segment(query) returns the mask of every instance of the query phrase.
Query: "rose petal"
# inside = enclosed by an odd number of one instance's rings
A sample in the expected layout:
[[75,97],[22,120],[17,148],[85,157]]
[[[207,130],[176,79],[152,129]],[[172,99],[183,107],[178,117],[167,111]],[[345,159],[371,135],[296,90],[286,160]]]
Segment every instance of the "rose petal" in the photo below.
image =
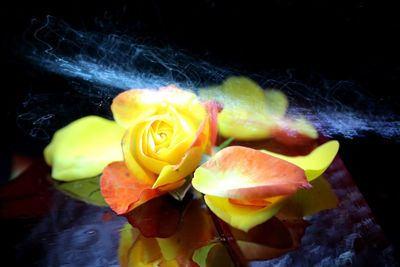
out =
[[232,261],[232,259],[229,254],[225,247],[220,243],[212,243],[198,249],[194,251],[192,258],[193,261],[197,263],[199,267],[205,267],[216,266],[233,267],[236,265]]
[[209,136],[210,132],[209,125],[209,118],[210,117],[206,116],[199,128],[190,149],[186,152],[180,163],[176,165],[169,165],[164,167],[153,185],[153,188],[157,188],[165,185],[170,183],[174,183],[184,178],[193,172],[198,166],[201,161],[202,156],[203,152],[206,148],[206,145],[209,144]]
[[228,198],[224,198],[215,196],[205,195],[204,198],[207,205],[214,214],[227,223],[232,226],[246,232],[255,226],[262,223],[266,221],[276,214],[279,210],[284,204],[287,197],[282,196],[278,197],[268,198],[268,202],[272,203],[265,207],[260,207],[243,205],[239,205],[231,203]]
[[168,165],[168,162],[163,161],[153,157],[147,155],[148,150],[150,150],[150,146],[147,132],[149,131],[151,126],[151,122],[146,121],[139,123],[133,127],[129,133],[133,135],[125,141],[123,145],[125,145],[125,142],[129,142],[131,144],[131,148],[129,152],[134,154],[134,157],[144,169],[148,170],[156,174],[160,173],[164,166]]
[[266,109],[267,103],[264,93],[264,90],[255,82],[248,78],[238,76],[240,77],[230,77],[224,81],[224,82],[221,86],[208,89],[203,89],[199,91],[200,97],[205,100],[217,101],[223,104],[223,109],[244,108],[253,108],[261,112],[262,112]]
[[218,122],[217,117],[218,119],[218,113],[220,112],[221,108],[219,104],[215,101],[209,101],[205,103],[205,106],[208,112],[209,116],[210,127],[209,132],[209,136],[210,141],[209,142],[210,146],[207,150],[208,153],[211,153],[212,148],[216,145],[216,143],[218,135]]
[[130,173],[124,162],[114,162],[107,166],[104,170],[100,183],[101,192],[108,205],[118,214],[123,214],[148,201],[165,193],[159,190],[151,188],[151,184],[147,184],[138,179]]
[[272,131],[275,127],[280,117],[285,113],[287,105],[287,98],[281,93],[276,93],[276,91],[270,91],[266,92],[257,84],[253,81],[245,77],[230,77],[219,87],[208,89],[199,90],[200,97],[206,100],[211,100],[220,102],[223,106],[223,110],[219,114],[218,118],[219,134],[225,137],[233,137],[239,140],[254,140],[267,138],[271,136]]
[[198,129],[200,125],[195,125],[192,120],[192,119],[183,114],[179,114],[174,107],[170,106],[169,109],[169,115],[171,119],[171,136],[167,136],[168,140],[168,146],[162,148],[155,151],[149,150],[147,153],[153,157],[169,163],[170,165],[174,165],[178,164],[181,160],[186,151],[190,148],[193,141],[197,138],[196,134]]
[[[159,260],[162,256],[161,251],[157,242],[156,239],[152,238],[147,238],[143,236],[139,236],[139,238],[138,242],[141,242],[141,246],[140,251],[137,255],[140,256],[138,260],[142,263],[147,264],[153,263],[155,261]],[[132,265],[132,264],[129,266],[137,266],[136,264]],[[156,266],[153,264],[151,264],[151,266]]]
[[311,182],[312,188],[308,190],[299,190],[292,196],[290,198],[285,206],[281,211],[285,216],[285,219],[294,217],[295,218],[301,218],[304,216],[309,216],[314,214],[323,210],[334,208],[338,205],[338,199],[335,193],[332,189],[328,181],[322,176]]
[[[156,176],[162,172],[165,167],[165,171],[175,169],[182,165],[182,158],[190,147],[191,147],[193,140],[199,139],[199,134],[195,132],[200,125],[195,125],[192,119],[183,114],[179,114],[173,106],[168,106],[163,114],[159,115],[154,115],[139,122],[131,126],[124,137],[122,145],[127,166],[136,177],[146,183],[154,182]],[[188,171],[185,169],[183,174],[178,175],[187,175]],[[176,177],[172,179],[181,179],[185,177]],[[165,181],[165,183],[171,183],[171,181]],[[196,165],[189,172],[193,171]],[[204,129],[201,125],[200,130]],[[161,138],[160,134],[164,135]]]
[[219,134],[222,136],[227,138],[232,137],[238,140],[258,140],[267,138],[271,137],[272,131],[276,127],[277,123],[276,119],[268,115],[260,113],[253,113],[257,111],[240,109],[234,110],[229,110],[225,109],[219,114],[218,118]]
[[300,156],[292,157],[279,154],[265,150],[261,151],[265,153],[284,160],[290,162],[303,169],[307,177],[308,181],[312,181],[314,179],[318,177],[327,169],[334,159],[339,149],[339,142],[335,140],[332,140],[321,145],[315,149],[309,154],[305,156]]
[[138,230],[134,229],[133,229],[131,225],[127,223],[127,224],[124,225],[120,231],[120,237],[119,242],[118,253],[119,263],[121,267],[128,267],[129,265],[129,261],[130,253],[131,249],[137,240],[140,234]]
[[208,161],[196,170],[192,182],[194,188],[203,193],[209,195],[238,199],[257,199],[271,197],[281,195],[289,195],[301,188],[309,186],[303,170],[291,163],[266,154],[259,151],[245,147],[235,146],[231,146],[220,151],[216,154]]
[[146,184],[151,184],[155,181],[156,177],[156,175],[150,171],[145,169],[140,165],[132,154],[132,152],[136,151],[138,145],[136,144],[136,140],[135,140],[131,138],[132,134],[132,133],[135,129],[131,126],[126,132],[122,140],[122,147],[124,158],[126,165],[130,172],[135,175],[136,179]]
[[[121,232],[120,244],[118,249],[119,253],[119,263],[121,267],[131,267],[129,266],[148,267],[159,266],[163,259],[161,253],[159,246],[154,238],[148,238],[144,237],[140,234],[133,240],[129,236],[129,230],[135,234],[139,232],[137,229],[133,228],[127,223],[124,228]],[[132,240],[131,243],[128,242]]]
[[318,132],[310,122],[303,118],[299,118],[291,119],[287,118],[285,119],[281,119],[278,123],[276,127],[272,132],[272,136],[279,142],[288,146],[300,145],[306,145],[310,143],[315,139],[318,138]]
[[214,238],[214,229],[211,217],[210,216],[207,211],[199,200],[195,200],[190,203],[185,213],[177,232],[173,236],[166,238],[157,238],[157,241],[160,247],[164,259],[169,260],[177,259],[185,263],[185,265],[179,265],[182,266],[188,266],[186,264],[190,263],[194,250],[206,244]]
[[138,228],[143,236],[148,237],[160,237],[165,238],[173,235],[176,231],[182,218],[183,213],[187,206],[187,201],[175,201],[167,194],[151,200],[136,208],[127,214],[127,218],[130,224],[136,228]]
[[126,91],[120,94],[114,99],[111,107],[114,117],[118,124],[124,127],[128,127],[136,122],[155,114],[162,114],[164,109],[171,105],[175,107],[179,113],[184,114],[194,119],[199,125],[205,116],[205,109],[198,100],[195,94],[189,91],[182,90],[174,86],[169,86],[156,90],[151,90],[147,89],[139,90],[135,89]]
[[237,243],[246,259],[251,260],[265,260],[277,257],[287,252],[295,249],[299,247],[301,243],[301,239],[308,224],[306,221],[298,218],[289,221],[285,220],[281,220],[275,217],[274,217],[264,223],[253,228],[247,233],[236,229],[232,229],[232,234],[237,241]]
[[116,124],[116,123],[97,116],[87,116],[73,122],[56,132],[51,142],[44,150],[44,156],[48,164],[52,166],[52,178],[59,180],[68,181],[96,176],[101,173],[110,162],[123,160],[120,143],[125,130]]
[[[168,184],[175,183],[183,180],[187,176],[193,172],[199,164],[201,160],[202,154],[203,153],[201,147],[196,146],[191,148],[185,155],[182,160],[178,165],[169,165],[164,167],[159,175],[152,188],[157,188],[162,187]],[[169,187],[169,191],[176,189],[177,188],[171,189]],[[160,188],[160,190],[166,190],[161,188]]]
[[155,93],[150,90],[136,89],[132,89],[119,94],[114,98],[112,103],[111,108],[115,121],[120,125],[126,128],[130,126],[135,120],[140,120],[141,118],[145,118],[155,113],[158,107],[155,105],[149,105],[154,98],[150,97]]
[[287,110],[289,104],[286,95],[282,92],[278,90],[271,89],[269,90],[265,90],[265,96],[267,104],[266,106],[267,110],[267,114],[268,113],[277,117],[283,117],[285,114]]

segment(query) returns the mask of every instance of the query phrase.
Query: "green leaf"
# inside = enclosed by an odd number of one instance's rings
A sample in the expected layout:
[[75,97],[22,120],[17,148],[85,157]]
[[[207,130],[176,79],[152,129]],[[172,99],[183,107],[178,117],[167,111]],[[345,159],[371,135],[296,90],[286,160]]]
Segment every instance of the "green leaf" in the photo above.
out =
[[227,139],[221,144],[217,147],[215,149],[215,153],[216,153],[221,150],[225,148],[231,144],[234,140],[234,139],[235,138],[231,137]]
[[298,217],[309,216],[323,210],[334,208],[338,205],[338,201],[337,197],[335,193],[332,189],[328,181],[322,176],[311,182],[312,188],[307,190],[308,189],[302,189],[295,193],[288,201],[281,211],[286,216],[293,216]]
[[217,267],[222,266],[233,267],[234,265],[229,255],[224,246],[220,243],[212,243],[195,250],[193,255],[192,260],[197,263],[201,267]]
[[56,182],[56,188],[66,194],[74,198],[78,199],[87,203],[99,206],[108,206],[104,200],[103,196],[101,195],[99,183],[100,179],[100,176],[96,176],[96,177],[85,179],[68,182]]

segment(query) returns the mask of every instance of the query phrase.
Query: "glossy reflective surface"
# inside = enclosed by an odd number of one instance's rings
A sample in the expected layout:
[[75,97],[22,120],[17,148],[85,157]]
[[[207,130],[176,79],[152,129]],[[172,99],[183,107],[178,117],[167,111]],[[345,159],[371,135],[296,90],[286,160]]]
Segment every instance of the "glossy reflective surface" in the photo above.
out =
[[[124,217],[115,215],[109,208],[91,205],[71,197],[56,189],[53,182],[49,178],[49,168],[39,159],[17,179],[0,189],[0,209],[2,244],[3,260],[14,266],[120,266],[120,261],[127,267],[127,259],[133,255],[122,255],[124,246],[137,251],[137,240],[145,240],[149,245],[143,246],[145,254],[157,258],[156,252],[160,250],[165,257],[165,248],[177,248],[178,254],[192,253],[191,247],[198,247],[198,242],[213,240],[223,248],[218,255],[233,256],[235,262],[241,259],[235,258],[235,248],[232,244],[232,238],[241,239],[240,235],[229,229],[231,237],[223,236],[226,232],[226,225],[218,225],[199,200],[185,200],[176,206],[175,200],[158,200]],[[312,216],[305,218],[308,223],[299,248],[292,251],[286,251],[279,257],[267,260],[250,262],[250,266],[372,266],[395,265],[392,248],[385,238],[379,225],[374,221],[370,210],[351,178],[341,160],[337,158],[325,175],[339,198],[338,208],[320,212]],[[288,226],[288,222],[269,221],[258,233],[258,244],[271,244],[282,251],[294,244],[284,242],[286,229],[293,231],[297,227],[282,228],[280,224]],[[128,222],[142,230],[140,239],[120,239],[121,233],[126,233],[126,226]],[[271,228],[278,234],[276,239],[271,238],[272,232],[268,233]],[[168,237],[159,243],[155,237]],[[139,230],[127,230],[132,231],[139,236]]]

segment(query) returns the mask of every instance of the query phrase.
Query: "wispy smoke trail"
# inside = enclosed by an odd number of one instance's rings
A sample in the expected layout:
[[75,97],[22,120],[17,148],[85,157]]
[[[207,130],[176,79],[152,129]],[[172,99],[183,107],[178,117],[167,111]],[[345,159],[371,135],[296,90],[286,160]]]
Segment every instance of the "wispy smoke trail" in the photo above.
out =
[[105,34],[98,32],[85,32],[72,29],[68,24],[49,15],[44,23],[34,20],[32,27],[34,40],[31,42],[32,48],[28,56],[34,63],[52,72],[71,77],[78,78],[93,84],[125,90],[131,88],[154,88],[173,83],[188,88],[194,88],[203,83],[205,78],[209,82],[220,83],[230,72],[226,69],[218,68],[198,58],[190,57],[183,53],[169,47],[161,48],[150,47],[126,35]]
[[[219,84],[228,76],[238,74],[240,72],[214,66],[198,58],[191,57],[180,51],[175,50],[169,47],[163,48],[155,48],[139,42],[130,36],[75,30],[66,23],[48,15],[44,23],[39,21],[33,21],[32,28],[27,32],[27,37],[33,38],[28,41],[30,47],[25,51],[27,56],[34,64],[51,72],[72,78],[76,88],[80,93],[87,94],[92,91],[86,91],[88,87],[95,88],[94,93],[99,97],[113,97],[118,91],[132,88],[155,88],[173,83],[185,88],[194,89],[212,84]],[[348,81],[328,81],[314,74],[310,75],[310,81],[300,82],[295,76],[295,72],[289,71],[285,73],[267,73],[250,75],[261,84],[265,88],[275,88],[284,91],[289,97],[291,106],[289,113],[295,116],[303,116],[312,121],[323,134],[333,137],[338,136],[352,138],[372,133],[396,140],[400,138],[400,118],[388,107],[377,104],[376,100],[361,93],[356,84]],[[28,117],[38,124],[39,129],[44,129],[48,123],[45,118],[52,118],[52,115],[45,111],[40,118],[40,112],[35,113],[28,109],[27,113],[21,114],[20,119]],[[27,101],[27,107],[31,106],[34,100]],[[241,71],[240,74],[249,75]]]

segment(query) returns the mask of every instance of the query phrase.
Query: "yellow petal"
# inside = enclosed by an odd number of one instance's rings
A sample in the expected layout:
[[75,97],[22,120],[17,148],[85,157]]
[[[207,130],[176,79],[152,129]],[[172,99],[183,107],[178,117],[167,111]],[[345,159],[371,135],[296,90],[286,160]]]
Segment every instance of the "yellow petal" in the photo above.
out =
[[[176,165],[181,161],[182,157],[185,153],[190,147],[196,137],[196,132],[200,125],[194,125],[192,119],[183,114],[179,114],[176,109],[171,106],[167,115],[171,123],[164,123],[165,127],[160,128],[154,127],[155,129],[151,131],[155,137],[152,139],[157,139],[158,133],[162,133],[164,136],[164,143],[159,145],[155,145],[153,149],[148,145],[146,154],[150,157],[167,163],[171,165]],[[155,125],[158,125],[159,120],[154,122]],[[156,173],[160,173],[161,170]]]
[[151,123],[145,121],[140,123],[136,126],[132,127],[132,133],[133,133],[131,141],[132,145],[132,150],[128,153],[133,153],[140,164],[142,166],[146,169],[152,172],[157,174],[161,172],[162,168],[168,164],[168,162],[162,161],[147,155],[147,150],[151,149],[149,146],[151,145],[148,138],[147,139],[149,128],[151,127]]
[[174,259],[175,260],[166,261],[165,259],[164,261],[160,263],[159,267],[180,267],[179,263]]
[[168,261],[179,258],[185,262],[190,260],[193,254],[194,250],[208,243],[214,236],[214,229],[211,217],[200,201],[196,200],[188,204],[190,205],[186,210],[182,219],[180,226],[174,234],[167,238],[156,238],[160,248],[164,259]]
[[114,99],[111,108],[115,119],[122,127],[128,127],[135,123],[155,114],[162,114],[170,105],[176,108],[179,113],[189,116],[199,123],[203,120],[206,114],[205,108],[202,105],[198,100],[196,95],[189,91],[180,89],[174,86],[169,86],[154,90],[144,89],[142,90],[134,89],[126,91],[120,94]]
[[283,117],[285,114],[288,107],[288,100],[286,96],[282,91],[270,89],[265,91],[265,95],[267,103],[266,107],[269,114],[274,115],[278,117]]
[[155,183],[153,184],[153,188],[157,188],[169,184],[174,183],[184,178],[194,171],[199,164],[201,160],[202,154],[202,148],[197,146],[191,148],[186,154],[178,165],[169,165],[164,167],[161,172]]
[[233,267],[236,265],[232,261],[232,259],[224,246],[220,243],[212,243],[198,249],[194,251],[192,259],[195,262],[201,267],[222,267],[220,266],[229,267]]
[[250,79],[245,77],[230,77],[222,84],[222,89],[226,97],[235,102],[223,103],[225,108],[225,104],[231,107],[240,106],[252,107],[263,112],[266,107],[266,100],[263,89],[256,83]]
[[281,211],[285,217],[292,216],[295,218],[300,218],[304,216],[309,216],[323,210],[334,208],[337,206],[338,201],[337,197],[335,193],[332,189],[328,181],[322,176],[311,182],[312,188],[307,190],[301,189],[294,194],[288,201]]
[[205,195],[204,198],[207,205],[214,214],[227,223],[233,227],[241,230],[246,232],[255,226],[260,224],[266,221],[276,214],[279,210],[284,204],[287,197],[282,196],[270,198],[268,198],[268,202],[272,203],[265,207],[260,207],[244,205],[239,205],[231,203],[228,198],[223,198],[209,195]]
[[137,177],[144,182],[149,183],[154,181],[156,175],[161,173],[163,169],[171,165],[174,166],[180,164],[182,158],[195,140],[196,136],[197,128],[192,119],[183,114],[179,114],[174,107],[169,106],[164,114],[154,115],[129,127],[123,141],[123,148],[125,160],[130,171]]
[[112,121],[96,116],[87,116],[73,122],[56,132],[51,142],[44,150],[44,156],[48,164],[52,166],[52,178],[59,180],[68,181],[96,176],[99,175],[108,164],[114,161],[121,161],[123,158],[121,147],[121,141],[125,130]]
[[220,135],[227,138],[231,137],[240,140],[257,140],[264,139],[270,137],[273,132],[273,129],[277,126],[277,120],[267,114],[258,112],[251,109],[241,109],[239,108],[235,110],[224,109],[219,113],[218,118],[218,129]]
[[136,129],[134,127],[130,127],[126,132],[123,138],[122,143],[122,147],[125,163],[130,172],[140,181],[147,184],[152,184],[155,179],[155,174],[141,167],[141,166],[137,161],[135,157],[132,153],[136,152],[137,143],[136,139],[132,137],[133,133]]
[[145,261],[147,257],[145,256],[148,254],[156,254],[151,250],[153,249],[154,251],[154,247],[149,247],[145,246],[147,245],[144,237],[140,236],[140,238],[136,241],[132,247],[129,252],[129,260],[128,267],[150,267],[159,266],[159,265],[162,260],[161,253],[158,252],[160,251],[156,251],[157,254],[161,257],[150,262],[146,261]]
[[252,140],[263,139],[271,136],[272,131],[276,126],[278,119],[286,112],[287,104],[287,100],[283,93],[271,90],[266,92],[258,85],[253,81],[245,77],[230,77],[219,87],[213,87],[209,89],[204,89],[199,91],[200,97],[206,100],[212,100],[220,102],[223,106],[223,110],[219,113],[218,120],[219,134],[225,137],[233,137],[239,140]]
[[197,168],[200,163],[202,158],[203,152],[207,150],[207,146],[210,145],[210,135],[211,135],[209,122],[209,118],[207,115],[201,124],[188,151],[184,155],[179,164],[173,165],[169,165],[164,167],[161,172],[155,183],[153,184],[153,188],[160,188],[160,190],[166,190],[168,184],[173,184],[178,181],[183,179],[190,174]]
[[318,138],[318,133],[314,126],[308,121],[304,118],[302,117],[298,117],[300,118],[291,118],[283,119],[278,122],[277,127],[282,130],[300,134],[301,135],[314,139]]
[[300,156],[292,157],[279,154],[265,150],[261,150],[263,152],[282,159],[287,161],[296,165],[304,170],[307,177],[308,181],[312,181],[314,179],[318,177],[327,169],[334,159],[339,149],[339,142],[335,140],[327,142],[313,150],[310,154],[304,156]]
[[153,94],[151,90],[145,90],[133,89],[121,93],[115,97],[112,103],[111,108],[115,121],[120,125],[126,128],[133,124],[136,120],[150,116],[156,112],[159,107],[155,105],[151,105],[148,103],[154,99],[149,95]]
[[122,228],[120,231],[120,238],[118,250],[118,254],[119,262],[121,267],[129,267],[129,257],[130,251],[133,245],[137,240],[139,236],[140,232],[136,229],[132,228],[132,226],[128,223],[126,223]]

